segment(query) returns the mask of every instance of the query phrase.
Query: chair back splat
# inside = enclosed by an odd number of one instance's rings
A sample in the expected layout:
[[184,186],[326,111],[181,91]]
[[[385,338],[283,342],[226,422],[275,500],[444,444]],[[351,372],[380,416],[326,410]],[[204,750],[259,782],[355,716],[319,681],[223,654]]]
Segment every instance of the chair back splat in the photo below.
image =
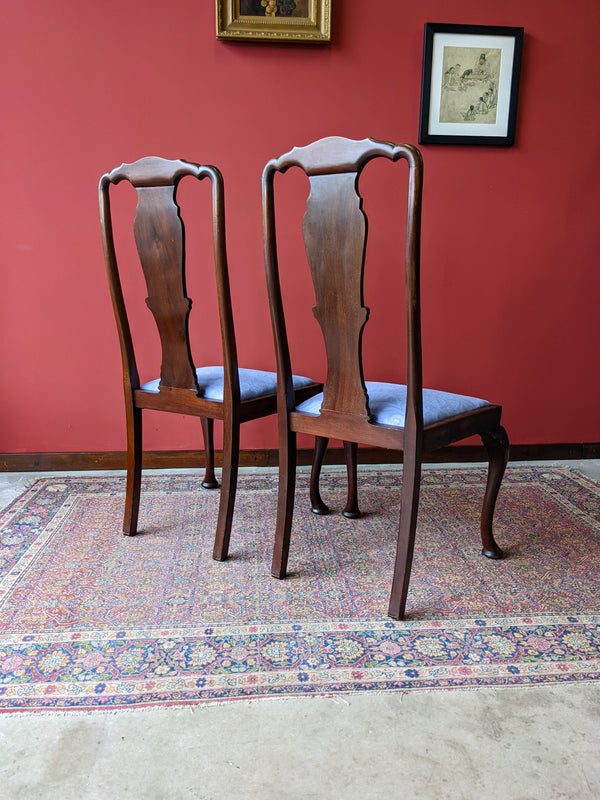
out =
[[134,225],[135,239],[148,291],[146,303],[154,317],[160,337],[162,353],[161,380],[159,390],[172,389],[198,390],[197,382],[190,349],[188,322],[191,302],[187,296],[184,281],[183,224],[174,198],[175,188],[174,184],[163,187],[137,187],[138,204]]
[[[239,458],[239,429],[241,423],[275,413],[277,408],[277,373],[238,367],[226,250],[223,179],[218,169],[180,160],[147,157],[130,164],[124,164],[101,177],[99,188],[100,211],[105,263],[121,349],[127,425],[127,486],[123,530],[128,535],[136,534],[139,508],[142,448],[142,409],[151,409],[197,416],[201,419],[206,455],[206,470],[202,486],[215,489],[213,427],[215,419],[223,421],[223,465],[220,503],[213,557],[220,561],[227,557],[236,489]],[[189,323],[192,300],[187,296],[185,233],[176,194],[179,183],[184,177],[209,178],[212,190],[212,239],[222,351],[222,365],[196,366],[192,358]],[[146,303],[156,322],[161,348],[160,377],[140,382],[134,344],[115,250],[109,188],[127,180],[137,191],[137,205],[133,228],[137,250],[147,289]],[[308,378],[294,375],[291,379],[294,402],[301,402],[320,390],[321,386]]]
[[[272,574],[283,579],[286,573],[294,503],[296,434],[300,432],[316,435],[320,462],[315,464],[311,481],[311,502],[316,513],[325,513],[318,487],[320,468],[329,437],[344,440],[349,471],[358,443],[404,450],[402,508],[395,565],[388,614],[401,619],[405,608],[414,544],[423,453],[476,434],[481,435],[490,455],[490,477],[484,503],[481,530],[485,556],[500,559],[502,552],[492,537],[493,510],[508,456],[508,438],[500,425],[501,407],[480,399],[422,388],[420,293],[420,236],[423,169],[421,154],[415,146],[372,140],[357,141],[339,137],[330,137],[293,150],[268,162],[263,171],[263,223],[266,272],[279,375],[280,489]],[[366,164],[376,158],[408,162],[408,199],[405,246],[407,358],[406,384],[392,384],[366,380],[363,367],[362,340],[369,313],[362,294],[367,247],[367,221],[357,183]],[[291,388],[292,361],[287,334],[277,255],[274,176],[295,166],[305,173],[311,186],[302,229],[316,300],[313,312],[321,328],[327,360],[327,375],[323,390],[304,403],[296,404]]]

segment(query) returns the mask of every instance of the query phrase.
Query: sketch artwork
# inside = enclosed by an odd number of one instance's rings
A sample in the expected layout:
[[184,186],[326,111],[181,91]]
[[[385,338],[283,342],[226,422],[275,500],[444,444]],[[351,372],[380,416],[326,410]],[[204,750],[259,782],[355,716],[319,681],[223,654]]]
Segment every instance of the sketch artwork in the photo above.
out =
[[501,49],[493,49],[466,47],[444,47],[443,52],[441,93],[439,123],[461,123],[496,124],[496,117],[501,55]]

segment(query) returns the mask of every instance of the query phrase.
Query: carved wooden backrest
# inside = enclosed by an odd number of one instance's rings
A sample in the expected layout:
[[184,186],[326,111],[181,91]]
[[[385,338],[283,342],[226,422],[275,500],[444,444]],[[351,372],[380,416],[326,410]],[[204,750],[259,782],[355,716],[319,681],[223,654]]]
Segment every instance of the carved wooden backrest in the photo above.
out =
[[[372,159],[383,156],[394,161],[405,158],[410,166],[407,236],[407,304],[409,332],[409,384],[421,381],[418,276],[421,182],[421,160],[419,152],[411,145],[395,145],[370,139],[359,141],[330,137],[290,152],[268,163],[263,174],[263,201],[265,212],[265,244],[267,275],[272,298],[280,296],[274,224],[273,175],[295,165],[308,175],[310,190],[303,225],[304,240],[316,297],[313,312],[322,329],[327,360],[327,373],[321,415],[342,414],[369,420],[369,409],[362,364],[362,334],[370,312],[363,301],[363,280],[367,234],[367,222],[358,188],[358,180],[364,166]],[[274,320],[279,364],[289,370],[289,355],[282,308]]]
[[160,389],[198,390],[195,368],[192,360],[188,325],[191,301],[187,295],[185,268],[185,232],[176,198],[177,184],[186,175],[202,178],[208,176],[213,184],[215,254],[223,340],[233,347],[233,361],[235,356],[224,239],[222,177],[216,168],[176,160],[172,161],[156,157],[147,157],[130,164],[124,164],[102,177],[100,185],[102,224],[108,273],[124,359],[134,385],[139,383],[130,333],[124,306],[113,243],[108,186],[127,179],[137,191],[137,209],[133,227],[136,244],[145,279],[148,295],[146,302],[155,319],[160,339],[162,356]]

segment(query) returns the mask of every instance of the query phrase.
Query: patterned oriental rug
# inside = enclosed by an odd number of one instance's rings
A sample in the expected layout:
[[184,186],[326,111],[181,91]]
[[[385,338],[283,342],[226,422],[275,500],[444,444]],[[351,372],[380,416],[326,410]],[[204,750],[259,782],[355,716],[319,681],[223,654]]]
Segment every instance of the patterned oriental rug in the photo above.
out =
[[[129,539],[120,534],[124,477],[40,479],[0,516],[0,708],[2,712],[163,706],[272,696],[518,685],[598,680],[600,672],[600,485],[567,468],[508,467],[496,513],[496,537],[508,556],[497,563],[481,557],[478,524],[485,479],[483,468],[429,468],[424,473],[415,558],[405,621],[395,622],[386,617],[400,498],[401,468],[360,470],[361,520],[348,520],[338,513],[316,518],[308,508],[308,474],[300,473],[288,579],[279,582],[269,575],[278,476],[273,472],[241,474],[229,561],[217,564],[211,557],[219,494],[201,489],[196,474],[144,475],[139,536]],[[323,496],[336,512],[344,506],[345,472],[332,470],[323,475]]]

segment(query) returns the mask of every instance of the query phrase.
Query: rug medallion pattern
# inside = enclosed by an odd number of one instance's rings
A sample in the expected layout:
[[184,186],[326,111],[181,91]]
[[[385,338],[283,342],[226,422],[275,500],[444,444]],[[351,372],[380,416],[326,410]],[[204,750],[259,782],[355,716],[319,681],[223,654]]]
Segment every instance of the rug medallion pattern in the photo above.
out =
[[424,471],[417,538],[406,620],[397,623],[386,617],[401,488],[401,469],[360,469],[359,491],[363,518],[349,521],[339,513],[344,504],[345,472],[329,469],[323,479],[323,494],[334,513],[317,518],[308,511],[307,474],[299,475],[288,579],[279,582],[269,575],[277,489],[275,472],[241,474],[228,562],[216,563],[211,557],[219,496],[201,489],[194,474],[144,475],[139,535],[130,539],[120,534],[124,489],[123,476],[40,479],[0,516],[0,711],[68,710],[170,705],[282,695],[309,695],[372,690],[393,691],[599,680],[600,672],[600,486],[569,468],[509,467],[498,500],[495,532],[508,557],[496,563],[481,557],[478,522],[486,475],[478,466],[457,469],[429,468]]

